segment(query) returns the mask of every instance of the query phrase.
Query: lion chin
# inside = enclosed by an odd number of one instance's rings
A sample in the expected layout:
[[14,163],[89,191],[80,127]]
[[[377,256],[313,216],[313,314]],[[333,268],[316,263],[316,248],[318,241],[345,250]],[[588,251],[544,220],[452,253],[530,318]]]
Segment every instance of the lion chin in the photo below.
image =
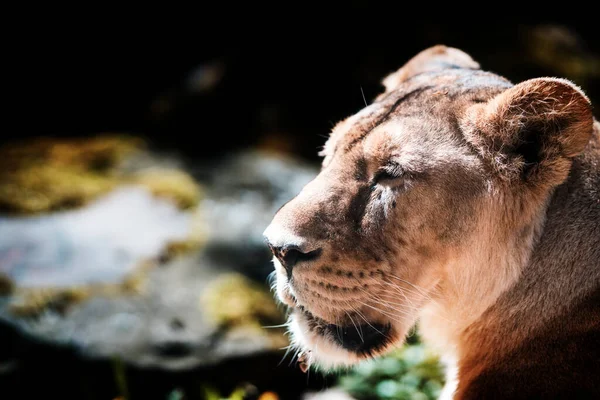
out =
[[288,321],[288,327],[291,337],[291,345],[298,350],[298,362],[304,371],[312,366],[317,368],[328,369],[350,366],[364,360],[381,355],[400,345],[402,335],[396,334],[397,330],[390,322],[384,323],[369,323],[341,326],[329,323],[315,316],[301,306],[296,306],[292,311]]

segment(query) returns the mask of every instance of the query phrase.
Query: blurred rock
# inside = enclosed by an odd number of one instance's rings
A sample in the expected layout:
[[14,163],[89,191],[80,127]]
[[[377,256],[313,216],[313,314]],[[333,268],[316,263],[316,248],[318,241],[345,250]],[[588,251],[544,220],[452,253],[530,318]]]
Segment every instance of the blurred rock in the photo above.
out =
[[36,213],[79,206],[105,193],[114,188],[116,181],[111,174],[112,169],[122,158],[138,149],[139,141],[128,138],[110,136],[85,140],[63,140],[43,139],[3,146],[0,150],[0,210],[18,213]]
[[119,161],[111,175],[115,180],[114,189],[86,201],[83,207],[25,217],[14,215],[0,216],[0,319],[29,337],[55,345],[70,346],[86,357],[119,358],[136,366],[181,369],[214,364],[229,358],[277,350],[288,345],[282,328],[262,329],[285,321],[282,312],[275,304],[266,284],[266,277],[273,269],[261,234],[277,209],[296,194],[316,173],[315,169],[279,155],[256,151],[243,152],[211,164],[199,164],[189,168],[190,176],[182,168],[183,162],[141,150]]
[[132,181],[149,189],[153,195],[158,197],[167,198],[174,202],[179,208],[184,209],[192,208],[198,204],[200,200],[201,194],[198,186],[188,174],[177,170],[166,170],[159,168],[148,168],[137,173],[131,177]]
[[156,258],[168,242],[187,238],[191,224],[192,214],[182,212],[171,202],[155,197],[145,189],[136,187],[123,187],[113,191],[80,209],[32,217],[0,217],[0,270],[15,282],[16,287],[62,287],[100,283],[119,283],[144,261]]
[[[182,208],[190,208],[198,203],[200,195],[198,186],[184,171],[148,163],[148,159],[158,161],[148,152],[143,150],[145,146],[141,139],[126,136],[103,135],[90,139],[58,139],[44,138],[3,146],[0,150],[0,211],[21,214],[30,214],[77,208],[107,193],[122,184],[134,184],[148,187],[157,196],[163,196],[173,199]],[[140,165],[146,160],[146,166]]]
[[272,270],[271,256],[264,242],[262,234],[279,208],[294,197],[317,173],[316,169],[291,158],[274,152],[253,150],[234,154],[213,165],[205,166],[192,170],[207,189],[207,195],[202,204],[202,211],[206,218],[210,240],[207,244],[207,251],[213,259],[232,266],[246,275],[263,282]]

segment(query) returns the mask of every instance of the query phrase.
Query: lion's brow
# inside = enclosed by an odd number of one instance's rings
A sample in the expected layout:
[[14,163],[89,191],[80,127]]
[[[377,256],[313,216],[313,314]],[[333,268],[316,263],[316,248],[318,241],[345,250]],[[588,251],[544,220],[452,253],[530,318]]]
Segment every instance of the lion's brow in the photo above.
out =
[[394,102],[387,112],[378,119],[375,123],[371,124],[369,128],[365,129],[346,146],[345,149],[346,152],[350,151],[356,145],[361,142],[378,126],[387,120],[394,111],[405,101],[416,95],[417,95],[428,89],[432,88],[434,86],[425,86],[413,90],[403,95],[394,101]]

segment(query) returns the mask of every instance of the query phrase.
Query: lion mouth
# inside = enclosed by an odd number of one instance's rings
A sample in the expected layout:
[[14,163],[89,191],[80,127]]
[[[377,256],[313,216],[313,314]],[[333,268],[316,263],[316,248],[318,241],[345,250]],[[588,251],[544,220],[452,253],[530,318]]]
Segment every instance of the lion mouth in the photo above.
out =
[[361,355],[370,355],[385,347],[391,340],[389,334],[391,330],[391,323],[382,324],[378,323],[353,324],[347,325],[338,325],[329,323],[320,318],[316,317],[302,306],[298,306],[298,309],[307,320],[309,329],[321,336],[326,337],[345,350]]

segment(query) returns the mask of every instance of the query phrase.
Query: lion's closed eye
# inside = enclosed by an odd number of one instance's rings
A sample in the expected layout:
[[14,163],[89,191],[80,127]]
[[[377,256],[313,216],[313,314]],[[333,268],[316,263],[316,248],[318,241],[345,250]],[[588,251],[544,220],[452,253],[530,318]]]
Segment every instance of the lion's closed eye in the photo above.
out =
[[381,184],[379,185],[393,186],[397,186],[402,184],[405,180],[410,178],[411,174],[406,171],[402,166],[397,163],[390,163],[380,168],[374,175],[373,180],[374,185]]

